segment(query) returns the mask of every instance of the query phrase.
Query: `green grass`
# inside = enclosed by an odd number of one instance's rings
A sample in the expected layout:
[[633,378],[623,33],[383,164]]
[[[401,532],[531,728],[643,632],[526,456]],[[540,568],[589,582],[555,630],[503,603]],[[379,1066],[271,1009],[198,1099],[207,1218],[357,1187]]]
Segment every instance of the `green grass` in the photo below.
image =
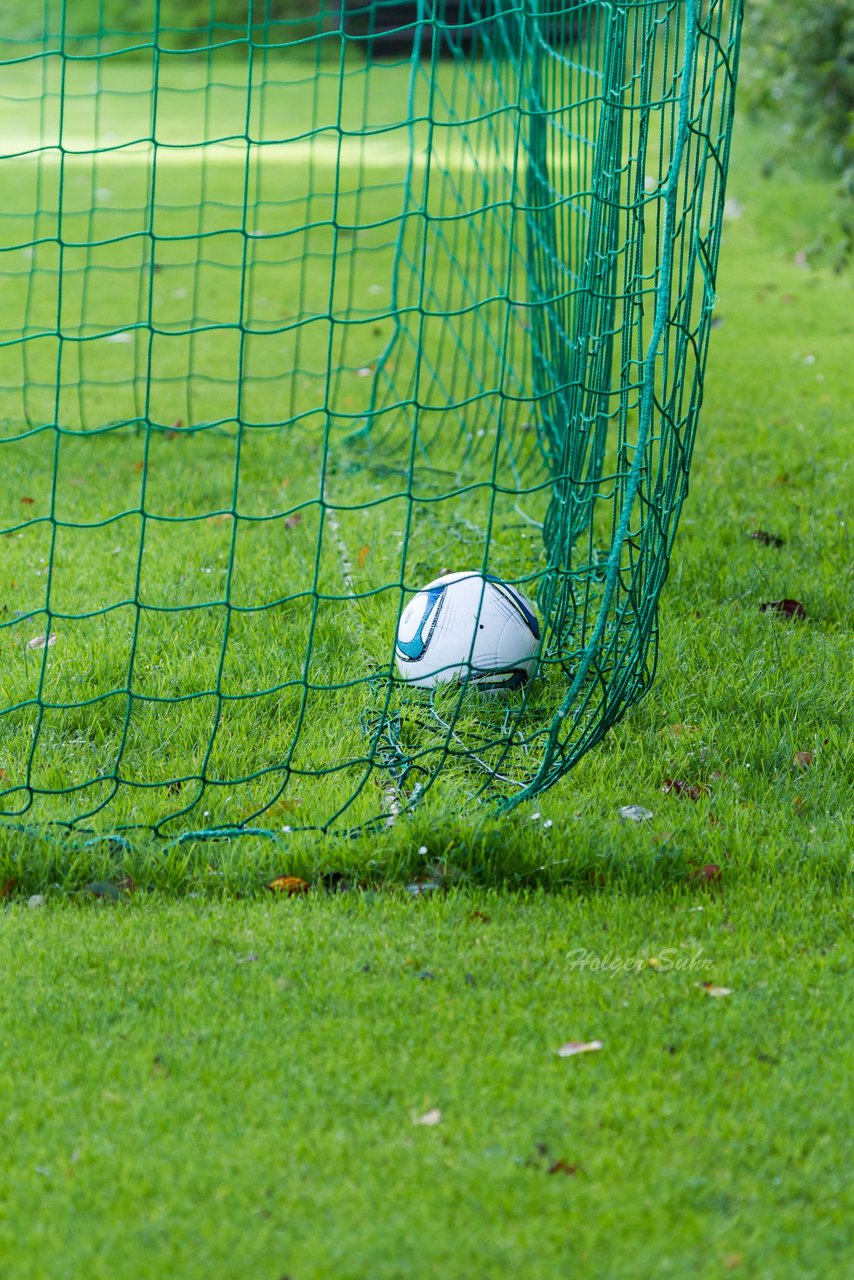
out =
[[[275,147],[247,171],[222,141],[206,157],[164,150],[155,175],[156,272],[147,260],[148,161],[119,148],[150,135],[150,65],[144,60],[68,63],[61,123],[66,159],[14,160],[4,223],[2,454],[7,481],[0,499],[0,770],[5,814],[29,824],[76,819],[98,831],[160,823],[165,834],[257,821],[269,830],[316,825],[347,828],[389,809],[391,772],[371,769],[384,689],[369,678],[388,670],[401,588],[488,556],[491,571],[535,583],[545,566],[539,535],[518,513],[543,517],[549,480],[532,431],[496,447],[495,396],[481,398],[492,374],[488,308],[451,327],[428,323],[422,336],[421,437],[429,456],[410,465],[411,417],[383,400],[369,440],[351,440],[371,408],[375,378],[361,376],[392,342],[389,287],[397,226],[385,216],[406,148],[399,121],[405,68],[378,68],[368,96],[355,61],[345,80],[343,110],[383,131],[365,150],[349,142],[340,159],[338,219],[355,234],[336,246],[335,310],[353,322],[328,326],[332,147],[289,164]],[[729,853],[746,804],[767,805],[770,767],[786,801],[769,813],[770,830],[788,834],[794,801],[805,840],[840,849],[826,796],[842,786],[847,712],[843,626],[851,604],[837,573],[847,526],[815,497],[841,459],[842,407],[851,396],[849,295],[842,281],[763,259],[755,240],[759,209],[731,226],[732,292],[726,266],[693,487],[662,612],[662,670],[654,700],[542,801],[554,833],[613,819],[620,804],[637,801],[659,813],[662,779],[688,770],[729,825],[708,844]],[[220,50],[206,62],[165,58],[159,72],[158,137],[224,139],[236,133],[247,72]],[[390,839],[392,866],[431,834],[444,851],[461,839],[454,811],[475,812],[462,836],[471,870],[483,869],[484,826],[471,799],[488,779],[469,756],[449,761],[412,825]],[[507,743],[506,707],[450,693],[435,716],[419,696],[401,701],[400,749],[434,769],[444,756],[449,716],[459,714],[454,748],[480,755],[482,735]],[[335,119],[338,77],[288,60],[265,67],[266,88],[254,94],[250,129],[274,137]],[[17,148],[59,132],[58,65],[48,59],[11,67],[4,92],[17,103]],[[504,769],[514,783],[527,780],[568,682],[555,666],[514,713],[531,753],[516,745]],[[487,292],[485,243],[459,219],[429,281],[450,305],[464,303],[463,264]],[[760,602],[783,595],[802,595],[812,618],[805,627],[758,614]],[[793,198],[784,175],[760,210],[775,235]],[[396,386],[413,396],[414,345],[392,345]],[[802,219],[821,209],[826,194],[819,179],[797,186]],[[778,551],[747,539],[754,523],[773,524],[787,544]],[[53,872],[32,855],[15,874],[30,884]],[[242,267],[252,333],[235,329]],[[372,839],[348,846],[348,862],[377,862]],[[528,335],[514,326],[507,350],[524,366]],[[162,865],[135,836],[145,876],[161,877]],[[586,642],[584,627],[560,655],[571,670]],[[807,777],[791,771],[795,751],[816,752]],[[319,500],[320,459],[325,458],[324,501],[336,505],[335,531]],[[478,176],[464,165],[456,176],[474,202]],[[320,414],[332,341],[328,433]],[[820,314],[805,347],[803,315],[814,299]],[[317,858],[312,838],[290,843],[293,857]],[[63,240],[61,309],[56,311],[57,236]],[[239,234],[247,182],[252,241]],[[483,462],[493,451],[500,488],[489,485]],[[702,827],[710,804],[675,826]],[[671,722],[693,726],[678,739],[660,733]],[[612,504],[601,494],[597,524],[608,525]],[[158,430],[113,427],[147,418]],[[83,865],[60,845],[59,866]],[[760,369],[770,377],[766,400],[756,382]],[[258,854],[248,841],[244,865],[255,868]],[[55,645],[30,649],[50,628]],[[105,148],[93,158],[84,150],[93,137]],[[73,340],[57,345],[56,320]],[[439,185],[436,208],[454,193]]]
[[[744,211],[727,225],[707,388],[690,489],[662,602],[659,672],[651,694],[558,785],[511,817],[419,815],[356,841],[313,836],[130,846],[0,828],[2,1011],[0,1250],[4,1277],[290,1277],[294,1280],[578,1276],[596,1280],[749,1277],[822,1280],[852,1267],[851,1140],[844,1120],[851,1035],[851,653],[850,282],[796,261],[833,195],[812,169],[757,178],[768,135],[740,128],[729,189]],[[229,439],[206,433],[155,438],[148,461],[156,509],[227,510]],[[264,438],[246,465],[248,513],[278,518],[252,527],[237,586],[248,594],[274,586],[271,547],[298,573],[314,536],[308,516],[273,543],[271,532],[298,504],[272,470]],[[61,498],[73,521],[96,520],[139,481],[140,439],[101,441],[110,465],[96,466],[88,440],[62,440]],[[166,522],[150,592],[208,593],[229,524],[182,524],[182,545],[169,549]],[[203,672],[213,631],[167,616],[141,637],[146,671],[167,692]],[[112,587],[132,570],[107,527],[55,552],[94,603],[109,559]],[[31,544],[3,539],[0,609],[42,589],[38,526]],[[45,468],[30,457],[4,484],[2,522],[43,509]],[[99,741],[59,723],[46,777],[90,771]],[[281,661],[248,633],[229,679],[255,690]],[[95,623],[77,623],[88,679],[112,678],[124,658],[108,655]],[[265,717],[236,727],[229,768],[270,745]],[[32,678],[33,653],[10,643],[0,638],[0,680]],[[179,723],[156,766],[192,759],[198,734]],[[274,900],[262,885],[284,871],[316,883],[306,896]],[[762,601],[797,597],[810,616],[799,623],[759,611]],[[602,1040],[602,1051],[562,1060],[554,1052],[565,1040]],[[661,792],[667,777],[703,785],[698,801]],[[351,546],[372,545],[361,569],[369,575],[378,535],[351,529]],[[319,716],[317,753],[338,737],[339,722]],[[628,803],[649,808],[650,821],[623,824],[616,811]],[[136,748],[139,769],[152,769],[152,723]],[[298,792],[276,823],[298,826],[305,810]],[[758,526],[785,539],[781,548],[748,537]],[[189,449],[206,465],[178,470],[173,459]],[[334,896],[321,888],[334,870],[350,888]],[[435,1128],[412,1123],[434,1106],[443,1116]],[[297,606],[287,621],[302,646],[304,621]],[[730,996],[708,997],[702,981],[731,988]],[[48,898],[42,911],[26,908],[33,892]],[[465,538],[464,524],[431,537]],[[120,385],[122,346],[109,375]]]
[[[15,146],[24,151],[61,134],[68,154],[8,161],[12,195],[1,227],[11,268],[3,284],[5,394],[0,442],[10,483],[0,503],[4,543],[0,691],[6,813],[39,822],[79,819],[104,829],[159,823],[169,833],[249,821],[276,801],[285,784],[300,825],[328,825],[355,793],[345,826],[388,809],[389,781],[370,767],[371,731],[384,700],[368,677],[388,670],[402,582],[421,583],[461,560],[480,567],[488,541],[490,570],[509,576],[537,576],[544,562],[532,530],[515,510],[522,492],[530,519],[545,512],[548,481],[533,431],[514,447],[496,445],[495,397],[480,399],[497,357],[489,306],[471,311],[467,290],[486,292],[492,267],[464,219],[450,225],[425,305],[465,308],[450,325],[428,317],[420,334],[420,455],[410,464],[416,343],[395,329],[389,292],[399,233],[412,264],[419,261],[418,227],[389,216],[389,191],[400,190],[408,137],[399,119],[407,68],[389,67],[372,73],[370,94],[357,61],[343,79],[342,111],[379,132],[367,145],[348,140],[339,158],[330,131],[338,109],[338,76],[289,60],[257,68],[249,130],[268,139],[318,129],[317,146],[264,147],[247,164],[227,140],[244,127],[246,67],[214,54],[208,61],[164,60],[158,75],[157,133],[160,140],[221,139],[210,152],[164,150],[153,177],[143,148],[150,129],[150,64],[67,64],[60,121],[58,67],[49,60],[11,68],[6,92],[20,105]],[[559,678],[541,681],[528,732],[542,734],[566,687]],[[526,472],[527,487],[492,488],[481,454],[494,448],[498,466]],[[150,269],[146,223],[149,180],[155,184],[156,270]],[[478,738],[486,714],[502,723],[504,706],[487,713],[479,702],[464,709],[464,725]],[[446,731],[433,719],[412,747],[441,753]],[[402,267],[401,301],[414,306],[415,267]],[[394,360],[396,392],[379,377],[384,351]],[[378,402],[370,440],[351,439]],[[508,343],[509,362],[526,337],[518,325]],[[51,631],[56,648],[32,650],[31,642]],[[466,191],[477,176],[464,166],[457,180]],[[461,769],[457,787],[472,790],[471,770]],[[451,197],[437,178],[437,204]],[[64,282],[57,313],[56,272]],[[446,788],[441,808],[457,807]]]
[[[821,872],[804,869],[752,893],[564,896],[469,892],[427,899],[357,894],[254,903],[171,902],[160,897],[105,908],[62,904],[35,914],[19,904],[5,914],[0,940],[5,1068],[0,1083],[5,1152],[0,1162],[0,1246],[8,1280],[56,1277],[284,1277],[300,1280],[520,1276],[538,1280],[569,1273],[606,1280],[729,1276],[820,1277],[844,1273],[851,1256],[850,1138],[844,1118],[852,1024],[850,897],[829,895]],[[554,1051],[568,1040],[602,1040],[602,1051],[561,1059]],[[434,1128],[412,1123],[434,1107],[442,1114]],[[728,987],[732,995],[709,997],[703,981]],[[575,1172],[548,1172],[559,1160]]]

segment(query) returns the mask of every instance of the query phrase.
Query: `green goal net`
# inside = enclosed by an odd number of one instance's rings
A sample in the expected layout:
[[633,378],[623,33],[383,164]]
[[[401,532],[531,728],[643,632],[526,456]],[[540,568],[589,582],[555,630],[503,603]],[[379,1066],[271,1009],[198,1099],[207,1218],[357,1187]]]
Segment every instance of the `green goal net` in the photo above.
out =
[[[344,827],[391,821],[418,805],[440,812],[486,802],[509,807],[555,782],[646,691],[655,662],[657,607],[687,481],[703,382],[720,238],[741,16],[739,0],[458,0],[312,6],[303,2],[43,0],[0,38],[0,176],[0,816],[10,822],[173,834]],[[402,610],[422,586],[455,570],[497,577],[535,602],[541,641],[536,679],[491,697],[464,680],[421,690],[400,676],[394,646]]]

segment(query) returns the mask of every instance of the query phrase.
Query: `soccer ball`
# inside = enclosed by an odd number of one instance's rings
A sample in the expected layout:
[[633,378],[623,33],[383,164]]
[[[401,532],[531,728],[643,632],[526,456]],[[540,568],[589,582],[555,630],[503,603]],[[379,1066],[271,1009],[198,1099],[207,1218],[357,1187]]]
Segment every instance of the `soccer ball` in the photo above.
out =
[[428,584],[405,606],[398,627],[395,654],[400,675],[408,682],[425,689],[454,680],[470,680],[479,688],[492,690],[515,689],[525,684],[534,673],[540,637],[539,623],[530,602],[516,588],[492,576],[473,571],[445,575]]

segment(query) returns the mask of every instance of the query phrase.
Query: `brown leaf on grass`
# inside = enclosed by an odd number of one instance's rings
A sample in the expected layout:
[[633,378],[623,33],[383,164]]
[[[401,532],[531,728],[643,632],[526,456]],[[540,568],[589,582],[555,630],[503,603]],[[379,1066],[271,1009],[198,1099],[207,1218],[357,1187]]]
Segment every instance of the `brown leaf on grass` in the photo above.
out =
[[26,648],[30,650],[39,650],[45,647],[51,647],[56,643],[57,637],[56,633],[52,633],[46,637],[42,635],[34,637],[27,642]]
[[788,619],[807,619],[809,615],[804,607],[799,601],[789,598],[761,603],[758,607],[762,613],[771,612],[779,613]]
[[785,540],[781,536],[759,528],[750,532],[749,536],[764,546],[771,546],[776,548],[780,548],[785,544]]
[[666,727],[662,732],[668,732],[675,737],[680,737],[686,734],[694,733],[698,731],[698,726],[685,723],[677,723]]
[[16,886],[17,882],[16,877],[9,877],[0,887],[0,899],[9,896]]
[[548,1175],[563,1174],[566,1176],[573,1176],[579,1172],[580,1168],[579,1164],[572,1164],[562,1159],[558,1159],[551,1164],[547,1170]]
[[733,993],[731,989],[722,986],[718,986],[709,980],[701,984],[703,991],[709,996],[715,998],[725,997]]
[[29,496],[22,496],[20,500],[21,504],[29,506],[34,504],[35,500]]
[[300,512],[296,512],[284,520],[284,526],[287,528],[293,528],[300,524],[302,520],[302,516]]
[[557,1049],[558,1056],[564,1057],[568,1057],[583,1053],[602,1050],[603,1042],[596,1040],[589,1042],[567,1042]]
[[371,549],[370,545],[363,545],[359,550],[357,554],[357,564],[359,568],[363,568],[367,559]]
[[269,814],[275,814],[279,812],[294,812],[300,808],[302,804],[301,798],[290,796],[282,796],[273,801],[265,812]]
[[8,774],[4,769],[0,768],[0,781],[8,780]]
[[710,794],[710,788],[707,784],[697,783],[692,784],[680,779],[666,778],[661,789],[664,794],[673,794],[677,796],[686,796],[693,801],[697,801],[701,796]]
[[413,1116],[413,1123],[417,1125],[430,1127],[438,1125],[442,1119],[442,1111],[436,1107],[419,1116]]
[[793,759],[793,766],[800,769],[805,769],[812,765],[814,761],[814,753],[811,751],[799,751],[794,754]]
[[308,893],[311,886],[306,880],[290,875],[280,875],[267,884],[267,888],[273,892],[293,896]]
[[474,923],[486,924],[491,923],[491,917],[484,913],[478,910],[474,910],[469,916],[468,919]]
[[127,875],[116,882],[116,886],[118,890],[131,894],[136,891],[136,885],[133,879],[130,875]]
[[706,864],[694,868],[689,875],[689,880],[701,883],[719,883],[722,879],[722,872],[721,867],[717,864]]
[[723,1258],[723,1264],[726,1269],[731,1270],[735,1269],[742,1263],[744,1255],[740,1252],[734,1252],[727,1255]]

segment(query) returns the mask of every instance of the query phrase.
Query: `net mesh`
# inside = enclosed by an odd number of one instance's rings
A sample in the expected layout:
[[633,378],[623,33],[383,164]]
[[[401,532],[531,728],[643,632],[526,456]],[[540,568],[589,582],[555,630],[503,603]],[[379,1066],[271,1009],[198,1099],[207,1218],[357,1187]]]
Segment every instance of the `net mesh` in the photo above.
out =
[[[489,800],[509,807],[557,780],[647,689],[654,669],[657,607],[686,485],[703,383],[731,126],[742,5],[723,0],[554,4],[554,0],[427,0],[335,6],[144,3],[117,20],[109,0],[87,6],[46,0],[37,22],[0,49],[3,208],[0,212],[0,814],[8,820],[178,833],[341,826],[391,820],[417,803],[440,811]],[[463,683],[424,693],[399,680],[393,654],[398,618],[411,593],[440,574],[462,569],[495,574],[536,599],[544,632],[538,678],[517,693],[485,699]]]

